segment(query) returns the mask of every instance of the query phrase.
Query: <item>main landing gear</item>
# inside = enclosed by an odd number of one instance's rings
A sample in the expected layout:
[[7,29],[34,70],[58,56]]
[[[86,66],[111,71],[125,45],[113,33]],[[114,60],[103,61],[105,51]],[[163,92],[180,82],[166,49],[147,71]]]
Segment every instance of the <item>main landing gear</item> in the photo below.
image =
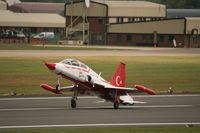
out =
[[115,100],[113,106],[114,109],[118,109],[119,108],[120,100],[119,95],[117,90],[116,89],[115,96]]
[[76,100],[77,102],[77,98],[79,91],[77,87],[74,91],[74,94],[71,100],[71,108],[76,108],[77,105]]
[[71,108],[76,108],[76,100],[72,99],[71,100]]
[[119,104],[116,100],[113,105],[113,106],[114,109],[118,109],[119,108]]

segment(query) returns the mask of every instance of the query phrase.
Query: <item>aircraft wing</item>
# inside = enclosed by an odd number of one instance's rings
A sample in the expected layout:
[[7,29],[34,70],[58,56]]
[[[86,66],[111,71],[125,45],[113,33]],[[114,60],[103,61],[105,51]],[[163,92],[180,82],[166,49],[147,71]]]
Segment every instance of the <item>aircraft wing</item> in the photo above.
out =
[[141,85],[135,85],[135,88],[120,87],[112,86],[106,86],[103,88],[110,89],[111,89],[123,91],[136,92],[140,91],[145,92],[151,95],[155,95],[157,93],[155,91],[145,87]]

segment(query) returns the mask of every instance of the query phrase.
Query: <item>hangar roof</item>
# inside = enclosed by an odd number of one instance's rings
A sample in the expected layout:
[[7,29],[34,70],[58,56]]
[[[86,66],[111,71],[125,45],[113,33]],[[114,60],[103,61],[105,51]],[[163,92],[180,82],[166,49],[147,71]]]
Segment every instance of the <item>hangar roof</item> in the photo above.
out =
[[159,4],[146,1],[130,1],[122,0],[124,1],[120,0],[106,0],[108,1],[102,0],[91,0],[99,3],[101,3],[108,4],[106,5],[113,7],[111,6],[116,6],[120,7],[124,6],[129,7],[140,7],[149,6],[147,7],[152,6],[165,6],[160,4]]
[[8,8],[11,9],[13,11],[18,12],[22,12],[37,13],[54,13],[63,14],[64,12],[64,4],[66,3],[50,3],[34,2],[21,2],[23,3],[18,3],[11,6]]
[[167,17],[169,18],[173,18],[188,17],[200,17],[200,9],[167,9]]
[[[87,8],[87,16],[91,16],[93,17],[100,16],[105,17],[106,15],[106,5],[108,8],[107,13],[108,17],[166,17],[166,6],[161,4],[154,3],[145,1],[121,1],[123,0],[114,1],[106,0],[108,1],[102,0],[91,0],[90,6],[91,7]],[[72,15],[70,13],[74,12],[73,13],[74,16],[81,16],[82,14],[83,8],[85,8],[83,2],[85,1],[82,0],[74,2],[73,7],[74,8],[70,8],[71,4],[72,3],[68,3],[64,6],[66,6],[66,16]],[[144,9],[145,7],[145,11]]]
[[39,13],[14,13],[10,11],[5,11],[7,10],[1,11],[0,9],[0,26],[20,27],[58,27],[62,28],[65,27],[65,21],[64,17],[61,16],[57,14],[53,14]]

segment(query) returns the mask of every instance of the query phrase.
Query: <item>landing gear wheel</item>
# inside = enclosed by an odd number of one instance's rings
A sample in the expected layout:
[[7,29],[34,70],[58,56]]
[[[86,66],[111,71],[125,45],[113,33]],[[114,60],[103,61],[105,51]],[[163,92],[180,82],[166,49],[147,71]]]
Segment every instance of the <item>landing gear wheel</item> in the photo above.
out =
[[76,108],[76,100],[72,99],[71,100],[71,108]]
[[119,103],[118,102],[114,102],[113,107],[115,108],[113,109],[118,109],[119,107]]
[[57,91],[61,90],[60,89],[60,85],[58,83],[55,88],[56,88]]

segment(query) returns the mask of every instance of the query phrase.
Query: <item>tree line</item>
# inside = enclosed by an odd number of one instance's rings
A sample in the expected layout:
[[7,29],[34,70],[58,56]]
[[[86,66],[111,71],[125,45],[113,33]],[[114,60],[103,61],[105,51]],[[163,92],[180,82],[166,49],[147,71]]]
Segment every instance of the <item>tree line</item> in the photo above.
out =
[[[167,8],[171,8],[186,9],[196,9],[200,8],[200,0],[145,0],[148,1],[154,2],[158,3],[163,4],[167,6]],[[22,0],[20,1],[29,2],[49,2],[64,3],[68,1],[72,1],[70,0]],[[78,0],[73,0],[76,1]]]

